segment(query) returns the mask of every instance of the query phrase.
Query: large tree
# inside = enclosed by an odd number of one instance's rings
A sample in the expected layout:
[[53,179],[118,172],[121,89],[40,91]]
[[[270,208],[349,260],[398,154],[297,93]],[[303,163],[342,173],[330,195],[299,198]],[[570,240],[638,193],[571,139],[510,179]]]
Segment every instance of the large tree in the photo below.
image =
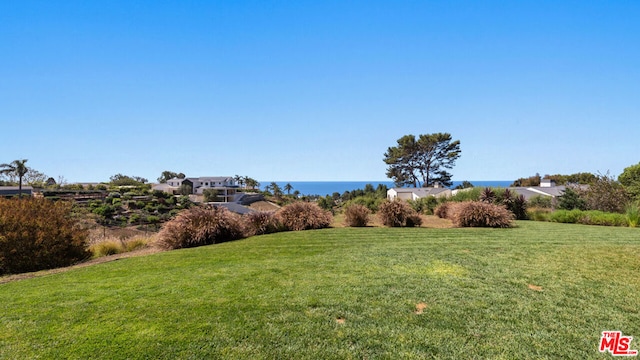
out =
[[159,183],[165,183],[169,180],[175,178],[183,179],[187,176],[183,173],[178,173],[170,171],[163,171],[160,177],[157,179]]
[[434,134],[419,135],[417,139],[414,135],[406,135],[397,140],[397,146],[389,147],[384,156],[384,161],[388,166],[386,175],[395,181],[396,186],[402,186],[425,187],[432,186],[436,183],[446,186],[452,186],[451,175],[447,170],[452,169],[460,155],[460,140],[453,141],[450,133],[432,133]]
[[13,174],[17,176],[19,180],[19,197],[22,198],[22,190],[23,178],[27,173],[30,169],[24,164],[29,160],[24,159],[22,160],[15,160],[8,164],[0,164],[0,174]]
[[633,197],[640,200],[640,163],[630,166],[624,169],[623,173],[618,177],[618,181],[622,184]]

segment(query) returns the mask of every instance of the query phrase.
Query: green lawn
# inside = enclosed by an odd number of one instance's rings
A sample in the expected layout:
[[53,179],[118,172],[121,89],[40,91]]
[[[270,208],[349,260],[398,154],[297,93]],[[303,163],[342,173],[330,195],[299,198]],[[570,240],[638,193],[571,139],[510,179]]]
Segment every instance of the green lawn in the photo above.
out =
[[193,359],[216,358],[258,359],[491,358],[517,359],[532,358],[612,358],[597,351],[601,331],[618,330],[633,337],[632,350],[640,347],[640,229],[602,227],[521,221],[515,229],[343,228],[273,234],[230,243],[138,257],[0,285],[0,358],[19,359],[103,358]]

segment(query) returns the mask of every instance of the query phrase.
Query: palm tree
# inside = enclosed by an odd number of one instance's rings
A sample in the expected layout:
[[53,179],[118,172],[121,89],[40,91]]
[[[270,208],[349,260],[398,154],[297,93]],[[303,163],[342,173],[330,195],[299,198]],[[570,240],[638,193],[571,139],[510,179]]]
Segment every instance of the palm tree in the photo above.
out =
[[284,189],[287,193],[287,195],[290,195],[291,190],[293,190],[293,186],[289,183],[287,183],[284,187]]
[[278,198],[282,195],[282,191],[278,184],[276,182],[272,182],[268,187],[270,188],[273,194],[276,198]]
[[1,167],[0,174],[8,174],[12,173],[18,176],[19,180],[19,198],[23,197],[22,196],[22,184],[24,175],[28,172],[28,167],[24,164],[29,160],[25,159],[21,160],[15,160],[9,164],[0,164],[0,169]]

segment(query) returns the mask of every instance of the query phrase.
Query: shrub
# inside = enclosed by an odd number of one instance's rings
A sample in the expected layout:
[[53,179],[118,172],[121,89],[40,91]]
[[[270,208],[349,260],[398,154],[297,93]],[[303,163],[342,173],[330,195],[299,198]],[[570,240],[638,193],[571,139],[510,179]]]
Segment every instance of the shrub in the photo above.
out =
[[623,213],[625,205],[629,202],[630,197],[624,186],[607,174],[603,175],[597,175],[596,179],[582,195],[589,210],[597,210],[609,212]]
[[243,216],[246,224],[248,235],[260,235],[278,232],[279,230],[279,225],[276,217],[274,212],[261,211],[259,212],[253,212]]
[[277,213],[277,217],[284,230],[295,231],[317,229],[329,227],[332,221],[333,217],[331,213],[320,208],[317,204],[308,202],[298,201],[281,208]]
[[553,198],[549,196],[537,195],[532,197],[528,200],[528,206],[534,208],[544,208],[549,209],[553,207]]
[[149,247],[150,239],[144,237],[136,236],[124,242],[124,248],[125,252],[128,252]]
[[496,199],[496,194],[491,188],[487,187],[481,192],[479,199],[479,201],[487,203],[493,203]]
[[[422,222],[415,219],[420,216],[405,202],[397,200],[395,201],[389,201],[387,200],[381,204],[378,212],[378,216],[380,220],[385,226],[394,227],[416,226],[420,225]],[[421,222],[418,225],[417,222]]]
[[452,208],[453,202],[443,202],[436,207],[433,214],[442,219],[447,219],[450,211]]
[[433,214],[435,209],[438,204],[438,199],[433,196],[428,196],[426,197],[420,198],[416,200],[407,200],[408,204],[419,214],[424,214],[429,215]]
[[27,272],[71,265],[87,258],[91,255],[86,249],[87,231],[80,228],[79,224],[72,215],[72,203],[61,201],[54,202],[44,199],[31,198],[19,200],[0,199],[0,274]]
[[94,244],[89,247],[89,251],[92,253],[94,258],[117,254],[125,252],[125,248],[122,242],[115,239],[111,239]]
[[345,217],[345,225],[352,227],[364,227],[368,225],[369,220],[369,216],[372,212],[366,206],[358,204],[353,204],[346,206],[344,211]]
[[586,210],[587,206],[585,199],[581,198],[580,194],[570,187],[567,187],[561,196],[558,197],[558,209],[565,210],[571,210],[575,209],[582,210]]
[[590,211],[584,211],[578,219],[578,223],[588,225],[615,226],[627,226],[627,221],[626,216],[622,214],[605,212],[600,211],[596,210]]
[[348,206],[352,204],[356,204],[364,206],[368,208],[372,212],[377,212],[380,205],[386,198],[380,198],[373,195],[369,194],[370,195],[358,196],[348,201],[345,206]]
[[416,212],[415,212],[408,214],[408,215],[405,223],[407,227],[418,227],[422,225],[422,220],[421,215]]
[[637,227],[640,222],[640,202],[636,203],[631,203],[626,206],[625,211],[625,216],[629,227]]
[[473,188],[468,188],[463,190],[457,191],[455,195],[451,196],[448,200],[458,202],[469,201],[477,201],[480,199],[481,193],[484,190],[479,187],[475,187]]
[[582,214],[582,211],[577,209],[571,210],[557,210],[551,213],[548,219],[552,222],[565,223],[577,223],[579,218]]
[[183,211],[175,218],[165,224],[159,234],[157,243],[159,247],[167,249],[175,249],[193,247],[218,243],[240,239],[244,237],[243,227],[239,215],[235,214],[224,208],[213,208],[196,207]]
[[449,215],[455,226],[462,227],[482,227],[505,228],[512,226],[513,214],[503,206],[481,202],[471,201],[473,202],[463,202],[456,205]]
[[550,217],[551,209],[547,208],[542,208],[534,207],[536,208],[531,208],[527,209],[527,218],[536,221],[550,221]]

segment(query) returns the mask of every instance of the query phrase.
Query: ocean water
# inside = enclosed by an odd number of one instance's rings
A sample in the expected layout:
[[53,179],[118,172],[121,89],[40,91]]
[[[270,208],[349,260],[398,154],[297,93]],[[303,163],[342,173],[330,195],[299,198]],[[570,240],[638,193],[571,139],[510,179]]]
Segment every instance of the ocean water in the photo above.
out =
[[[275,181],[282,190],[288,182],[293,188],[292,192],[297,190],[303,195],[319,195],[321,196],[330,195],[336,192],[341,194],[347,191],[351,191],[359,189],[364,189],[367,184],[371,184],[375,189],[380,184],[386,185],[389,188],[395,187],[393,181],[318,181]],[[500,180],[496,181],[469,181],[476,187],[507,187],[514,181],[507,181]],[[261,189],[263,190],[273,181],[261,182]],[[452,188],[462,183],[462,181],[454,181]]]

